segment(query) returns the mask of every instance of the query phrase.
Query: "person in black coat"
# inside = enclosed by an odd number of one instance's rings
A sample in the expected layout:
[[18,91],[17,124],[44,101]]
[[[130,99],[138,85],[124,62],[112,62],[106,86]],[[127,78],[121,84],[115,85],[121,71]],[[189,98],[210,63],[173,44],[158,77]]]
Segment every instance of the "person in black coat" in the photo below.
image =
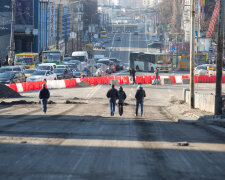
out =
[[124,101],[126,98],[126,94],[123,90],[122,86],[120,86],[120,88],[118,92],[118,107],[120,116],[122,116],[123,112],[123,109]]
[[111,116],[114,116],[115,111],[115,107],[116,101],[118,98],[118,93],[117,88],[116,90],[114,85],[115,84],[113,84],[111,89],[108,91],[106,96],[111,100],[109,100],[110,106],[110,110]]
[[132,68],[131,72],[133,79],[133,84],[135,84],[135,74],[136,72],[134,68]]
[[145,92],[142,86],[140,85],[139,85],[135,96],[136,100],[136,116],[138,116],[138,112],[139,104],[141,105],[141,117],[143,114],[143,107],[144,99],[146,96]]
[[45,115],[47,111],[47,100],[48,100],[50,96],[50,92],[49,91],[46,87],[46,84],[44,84],[43,83],[42,88],[39,93],[39,99],[41,99],[42,109],[44,113]]
[[154,74],[155,74],[155,78],[153,84],[153,85],[157,84],[158,85],[159,72],[158,68],[156,68]]

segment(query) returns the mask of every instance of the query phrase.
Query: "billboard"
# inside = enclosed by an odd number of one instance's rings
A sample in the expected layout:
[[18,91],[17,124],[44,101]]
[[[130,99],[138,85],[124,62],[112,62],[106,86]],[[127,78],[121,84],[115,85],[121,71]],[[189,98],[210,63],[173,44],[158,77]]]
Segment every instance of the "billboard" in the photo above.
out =
[[33,12],[34,0],[16,0],[15,3],[16,3],[15,6],[16,4],[15,11],[15,24],[20,25],[33,25]]
[[55,33],[56,27],[56,18],[57,20],[56,11],[56,5],[52,3],[49,5],[49,30],[50,28],[49,32],[49,36],[52,38],[56,36],[56,31]]

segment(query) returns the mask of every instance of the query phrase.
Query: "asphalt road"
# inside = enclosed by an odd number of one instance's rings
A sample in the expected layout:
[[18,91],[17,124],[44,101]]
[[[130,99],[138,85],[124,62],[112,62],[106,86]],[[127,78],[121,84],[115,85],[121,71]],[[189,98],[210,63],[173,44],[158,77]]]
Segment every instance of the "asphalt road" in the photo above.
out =
[[[192,124],[178,124],[171,121],[162,110],[163,106],[168,106],[169,102],[172,97],[182,97],[182,86],[178,85],[168,86],[154,86],[146,85],[144,86],[147,96],[145,100],[144,114],[143,118],[134,116],[135,106],[135,101],[134,97],[136,90],[136,86],[128,85],[124,87],[127,96],[126,105],[124,111],[124,115],[120,117],[117,111],[114,117],[109,116],[109,110],[108,101],[105,95],[110,86],[100,86],[81,88],[75,88],[51,90],[51,99],[55,104],[48,105],[48,110],[47,115],[43,115],[40,108],[40,104],[32,104],[0,106],[0,179],[7,180],[21,179],[26,180],[103,180],[107,179],[114,180],[129,180],[170,179],[224,179],[225,175],[224,166],[225,168],[225,139],[209,132],[203,128]],[[38,91],[22,93],[24,100],[38,102]],[[179,146],[178,142],[189,142],[189,146]]]
[[[104,50],[96,50],[95,49],[94,54],[99,54],[103,55],[107,58],[116,58],[120,60],[127,65],[128,65],[129,61],[129,56],[130,52],[159,52],[159,50],[158,49],[148,48],[147,45],[148,43],[146,39],[143,34],[135,35],[132,33],[115,33],[113,34],[108,34],[108,37],[111,38],[111,42],[107,43],[105,43],[106,49]],[[172,71],[168,73],[160,73],[160,75],[178,75],[189,74],[189,72],[185,71]],[[153,75],[153,73],[149,73],[137,72],[137,75]],[[121,37],[121,41],[117,41],[116,38],[120,36]],[[128,72],[119,73],[123,75],[128,74]]]
[[[145,100],[144,117],[135,117],[135,94],[137,86],[129,85],[124,86],[127,97],[123,117],[119,116],[117,110],[114,117],[110,117],[108,101],[105,95],[110,86],[81,87],[51,90],[51,100],[54,104],[49,104],[47,115],[43,115],[40,104],[0,105],[0,179],[7,180],[78,180],[117,180],[184,179],[209,179],[224,179],[225,175],[225,139],[199,126],[191,124],[180,124],[172,122],[163,111],[164,106],[170,106],[171,99],[181,99],[183,91],[189,85],[179,85],[175,84],[170,86],[159,86],[143,85],[147,95]],[[112,42],[108,44],[107,50],[95,52],[104,54],[108,57],[116,57],[126,63],[130,51],[141,50],[146,47],[146,41],[139,36],[131,34],[111,34]],[[28,102],[38,102],[38,91],[22,93],[23,97],[19,99],[0,99],[9,102],[16,100],[24,100]],[[215,90],[214,84],[196,84],[196,90],[209,93]],[[179,146],[179,142],[188,142],[189,146]],[[115,41],[116,35],[121,36],[122,41]],[[118,75],[128,73],[120,71]]]
[[[133,35],[133,33],[116,33],[112,34],[108,34],[108,37],[111,38],[111,42],[107,43],[105,43],[106,49],[104,50],[97,50],[93,53],[96,54],[102,54],[106,57],[112,58],[112,57],[116,58],[120,60],[124,63],[128,63],[129,57],[129,53],[133,51],[137,51],[146,52],[147,46],[146,38],[145,40],[142,36],[143,35]],[[121,36],[121,41],[117,41],[117,37]],[[149,51],[157,51],[153,49],[150,50],[149,48]]]

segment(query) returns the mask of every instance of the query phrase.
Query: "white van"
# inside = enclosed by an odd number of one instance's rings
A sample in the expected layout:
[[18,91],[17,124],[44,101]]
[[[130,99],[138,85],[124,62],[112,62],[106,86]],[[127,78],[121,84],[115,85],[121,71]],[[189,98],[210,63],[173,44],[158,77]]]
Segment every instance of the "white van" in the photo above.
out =
[[88,64],[88,55],[87,51],[76,51],[72,53],[72,60],[79,60],[81,63],[78,68],[80,71],[83,71],[84,69]]
[[76,51],[72,53],[72,60],[79,60],[81,62],[87,62],[88,58],[88,54],[87,51]]

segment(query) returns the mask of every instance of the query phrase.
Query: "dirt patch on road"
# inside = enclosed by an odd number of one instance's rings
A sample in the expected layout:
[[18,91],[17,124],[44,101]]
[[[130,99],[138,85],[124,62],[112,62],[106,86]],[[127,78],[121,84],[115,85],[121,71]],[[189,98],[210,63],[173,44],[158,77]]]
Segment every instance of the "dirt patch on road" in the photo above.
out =
[[37,104],[37,102],[31,101],[19,100],[21,101],[14,101],[8,102],[2,101],[0,104],[1,105],[14,105],[27,104]]
[[67,100],[66,101],[65,103],[68,104],[88,104],[85,102],[80,102]]
[[0,98],[18,98],[22,96],[17,92],[13,90],[7,86],[1,83],[0,84]]

